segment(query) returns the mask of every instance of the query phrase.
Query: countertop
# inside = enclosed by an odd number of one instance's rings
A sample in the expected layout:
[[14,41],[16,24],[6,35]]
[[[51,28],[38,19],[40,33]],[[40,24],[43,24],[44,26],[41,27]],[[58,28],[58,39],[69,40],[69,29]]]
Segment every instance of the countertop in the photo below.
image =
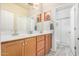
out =
[[5,42],[9,41],[18,40],[31,37],[36,36],[47,34],[52,33],[54,32],[52,31],[48,32],[40,33],[28,34],[22,34],[14,36],[12,35],[2,35],[0,39],[1,42]]

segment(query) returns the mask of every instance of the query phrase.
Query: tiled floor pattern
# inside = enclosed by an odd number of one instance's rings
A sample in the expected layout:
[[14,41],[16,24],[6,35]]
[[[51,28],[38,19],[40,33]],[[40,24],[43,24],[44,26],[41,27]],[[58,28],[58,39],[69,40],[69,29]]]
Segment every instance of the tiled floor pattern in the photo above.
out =
[[58,47],[56,52],[50,51],[48,55],[46,56],[73,56],[73,55],[71,51],[70,47],[66,46],[60,46]]

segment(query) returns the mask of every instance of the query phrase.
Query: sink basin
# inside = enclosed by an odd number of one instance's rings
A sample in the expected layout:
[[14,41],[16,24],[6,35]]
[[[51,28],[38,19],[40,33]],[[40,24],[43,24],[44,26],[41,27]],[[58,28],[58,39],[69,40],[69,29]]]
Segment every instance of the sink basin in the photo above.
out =
[[0,35],[0,38],[3,39],[7,39],[13,37],[12,35]]

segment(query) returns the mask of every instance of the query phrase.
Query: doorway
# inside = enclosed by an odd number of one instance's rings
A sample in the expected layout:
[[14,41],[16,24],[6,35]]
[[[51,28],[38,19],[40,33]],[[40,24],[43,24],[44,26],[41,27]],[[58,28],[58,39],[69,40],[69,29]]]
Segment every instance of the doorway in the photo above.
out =
[[[74,56],[75,54],[75,48],[74,50],[75,45],[74,34],[74,4],[68,4],[70,5],[65,4],[64,5],[60,5],[62,6],[56,8],[55,17],[55,33],[56,45],[57,47],[55,48],[57,48],[61,46],[68,46]],[[57,50],[58,49],[56,49],[56,50]]]

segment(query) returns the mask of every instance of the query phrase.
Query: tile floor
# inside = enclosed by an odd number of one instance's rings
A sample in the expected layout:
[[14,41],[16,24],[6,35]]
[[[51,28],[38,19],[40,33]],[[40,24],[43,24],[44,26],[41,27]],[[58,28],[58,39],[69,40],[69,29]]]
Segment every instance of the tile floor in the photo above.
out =
[[73,56],[73,55],[69,46],[59,46],[58,48],[57,46],[57,51],[56,52],[50,51],[47,56]]

